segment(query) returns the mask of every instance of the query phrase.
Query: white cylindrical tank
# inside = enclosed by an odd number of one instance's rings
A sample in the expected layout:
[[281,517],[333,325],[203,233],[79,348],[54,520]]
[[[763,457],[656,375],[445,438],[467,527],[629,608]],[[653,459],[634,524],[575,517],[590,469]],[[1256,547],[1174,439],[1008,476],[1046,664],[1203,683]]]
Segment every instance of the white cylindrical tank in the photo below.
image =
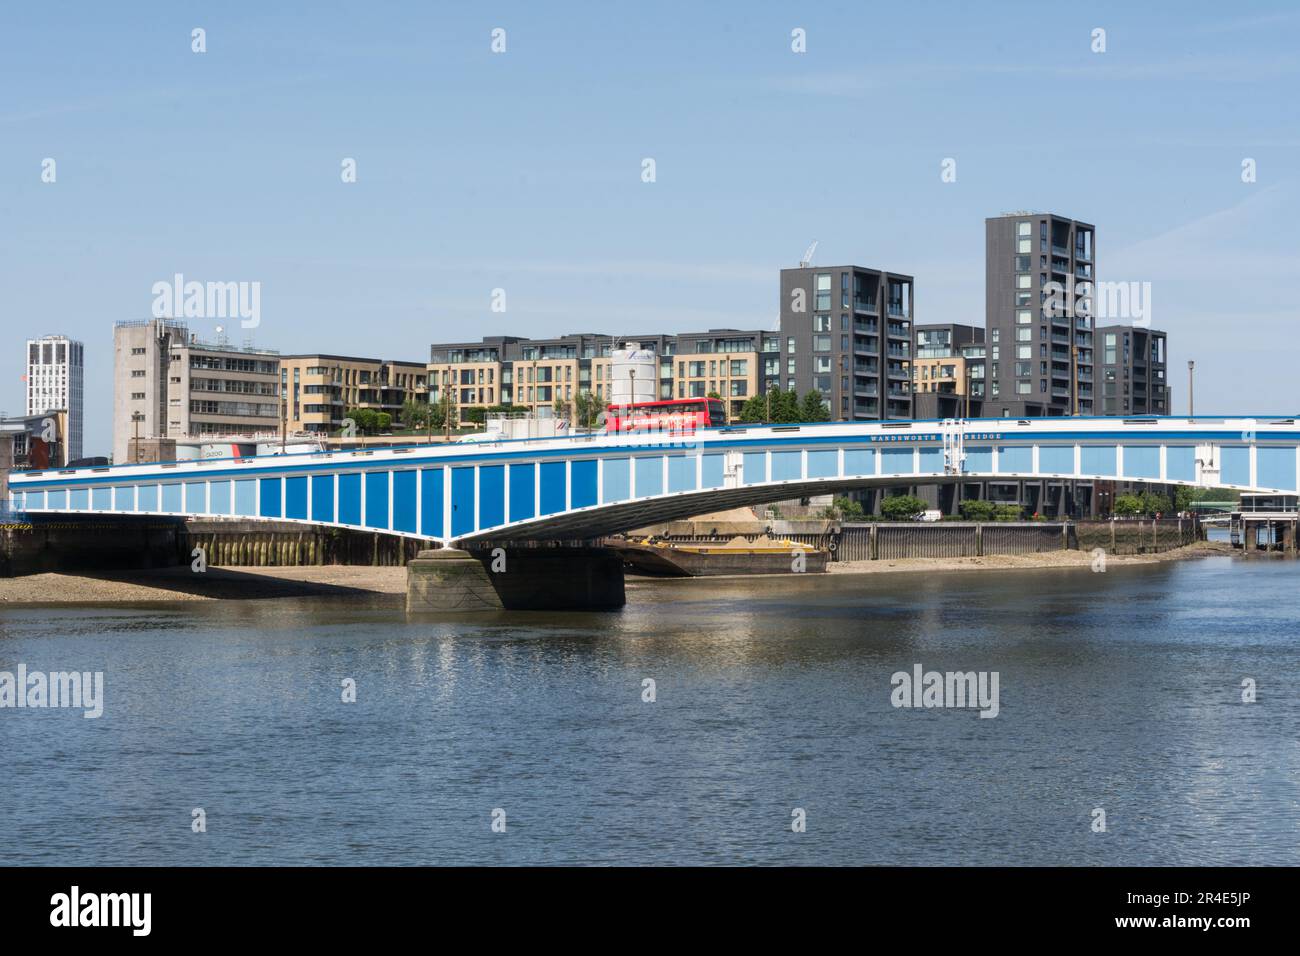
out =
[[629,343],[627,348],[615,350],[611,353],[610,373],[611,385],[609,396],[610,405],[623,405],[657,401],[658,388],[658,361],[654,352]]

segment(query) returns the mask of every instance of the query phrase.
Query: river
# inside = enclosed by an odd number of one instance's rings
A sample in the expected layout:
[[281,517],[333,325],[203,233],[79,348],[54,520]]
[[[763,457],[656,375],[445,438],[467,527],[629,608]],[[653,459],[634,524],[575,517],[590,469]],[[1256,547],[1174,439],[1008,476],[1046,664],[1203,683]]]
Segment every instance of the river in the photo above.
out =
[[[0,609],[0,670],[104,672],[103,716],[87,720],[78,709],[0,709],[0,863],[9,864],[1100,864],[1300,864],[1300,603],[1295,562],[1215,558],[1107,571],[971,572],[637,582],[622,613],[517,613],[476,620],[409,619],[391,598],[197,602],[180,605]],[[895,708],[891,675],[923,670],[997,672],[998,716],[987,719],[975,708]],[[1256,681],[1256,702],[1242,702],[1245,678]],[[345,680],[355,681],[356,702],[343,702]]]

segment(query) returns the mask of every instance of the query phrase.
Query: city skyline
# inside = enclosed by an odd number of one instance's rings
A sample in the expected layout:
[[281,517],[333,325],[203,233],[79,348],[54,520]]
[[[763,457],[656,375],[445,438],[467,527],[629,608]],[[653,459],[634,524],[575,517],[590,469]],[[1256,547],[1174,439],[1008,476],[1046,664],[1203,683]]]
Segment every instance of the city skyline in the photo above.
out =
[[[92,28],[64,38],[30,10],[5,13],[5,78],[41,75],[39,93],[0,108],[8,148],[0,166],[10,223],[0,251],[13,267],[9,306],[31,335],[59,331],[86,343],[86,455],[108,452],[114,321],[148,319],[154,284],[179,272],[200,281],[261,283],[259,327],[190,319],[193,330],[210,337],[218,324],[264,348],[419,359],[433,342],[497,335],[551,336],[591,329],[619,334],[776,327],[778,275],[819,239],[815,263],[874,263],[916,277],[916,322],[983,324],[983,219],[1021,209],[1050,211],[1097,224],[1099,280],[1153,283],[1152,325],[1168,332],[1175,413],[1185,410],[1185,361],[1197,359],[1196,408],[1219,414],[1295,411],[1284,377],[1263,375],[1248,395],[1236,382],[1256,368],[1260,341],[1283,363],[1297,356],[1287,340],[1300,234],[1295,176],[1297,106],[1283,95],[1300,62],[1285,40],[1300,15],[1276,4],[1255,15],[1217,13],[1206,3],[1183,8],[1182,21],[1106,4],[1083,11],[1034,11],[1036,45],[1013,44],[976,10],[939,6],[948,28],[935,35],[921,11],[790,11],[760,7],[744,20],[681,6],[551,19],[517,4],[481,16],[468,11],[409,12],[380,23],[352,24],[332,5],[305,20],[275,11],[174,10],[148,4],[132,17],[100,10],[83,14]],[[5,350],[0,408],[20,408],[22,359],[18,345]],[[206,53],[191,53],[191,29],[205,29]],[[491,30],[506,29],[506,52],[491,52]],[[340,163],[356,160],[357,182],[341,182]],[[806,31],[806,53],[791,51],[793,29]],[[1092,53],[1094,29],[1106,29],[1106,52]],[[45,159],[57,161],[56,181],[41,182]],[[506,291],[506,311],[492,312],[495,289]],[[643,182],[644,159],[655,159],[655,182]],[[1062,106],[1083,95],[1088,107],[1076,115]],[[888,36],[865,60],[863,40]],[[944,160],[955,160],[955,181],[944,182]],[[1248,158],[1257,181],[1242,182]]]

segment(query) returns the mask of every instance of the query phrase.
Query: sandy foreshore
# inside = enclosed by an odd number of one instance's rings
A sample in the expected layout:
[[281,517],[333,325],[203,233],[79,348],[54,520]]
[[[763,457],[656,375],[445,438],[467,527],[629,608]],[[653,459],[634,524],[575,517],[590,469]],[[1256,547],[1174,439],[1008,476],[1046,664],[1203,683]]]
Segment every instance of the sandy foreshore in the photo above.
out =
[[[48,573],[0,579],[0,606],[138,603],[260,599],[315,596],[364,597],[397,604],[406,593],[406,568],[358,566],[211,568],[199,574],[184,566],[153,570],[82,573]],[[926,558],[830,563],[828,573],[839,575],[992,570],[1089,569],[1094,559],[1090,551],[1070,550],[1027,555],[956,558]],[[1230,545],[1204,542],[1159,554],[1107,557],[1107,568],[1160,563],[1216,554],[1233,554]],[[650,584],[662,579],[629,577],[629,583]]]
[[[922,558],[831,563],[828,567],[829,574],[869,574],[914,571],[1008,570],[1056,569],[1091,569],[1094,561],[1093,552],[1085,550],[1060,550],[1033,554],[953,558]],[[1106,568],[1164,563],[1212,555],[1230,555],[1235,552],[1230,545],[1213,542],[1201,542],[1161,553],[1135,555],[1105,555]]]
[[0,606],[68,604],[102,604],[148,602],[176,602],[316,596],[404,596],[406,588],[406,568],[357,566],[210,568],[198,574],[188,566],[160,569],[113,572],[47,573],[0,579]]

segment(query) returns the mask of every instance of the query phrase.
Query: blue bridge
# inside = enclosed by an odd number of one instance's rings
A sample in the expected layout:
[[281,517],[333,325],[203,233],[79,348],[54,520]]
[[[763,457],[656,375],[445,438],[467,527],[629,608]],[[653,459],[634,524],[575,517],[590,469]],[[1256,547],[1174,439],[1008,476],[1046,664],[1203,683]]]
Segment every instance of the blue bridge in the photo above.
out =
[[567,540],[587,539],[726,508],[859,488],[991,480],[1119,481],[1228,488],[1274,494],[1296,494],[1300,457],[1300,428],[1294,418],[1143,418],[1004,419],[732,426],[686,434],[578,435],[555,439],[460,443],[18,473],[11,475],[9,508],[31,514],[235,517],[335,526],[438,541],[449,546],[486,541]]

